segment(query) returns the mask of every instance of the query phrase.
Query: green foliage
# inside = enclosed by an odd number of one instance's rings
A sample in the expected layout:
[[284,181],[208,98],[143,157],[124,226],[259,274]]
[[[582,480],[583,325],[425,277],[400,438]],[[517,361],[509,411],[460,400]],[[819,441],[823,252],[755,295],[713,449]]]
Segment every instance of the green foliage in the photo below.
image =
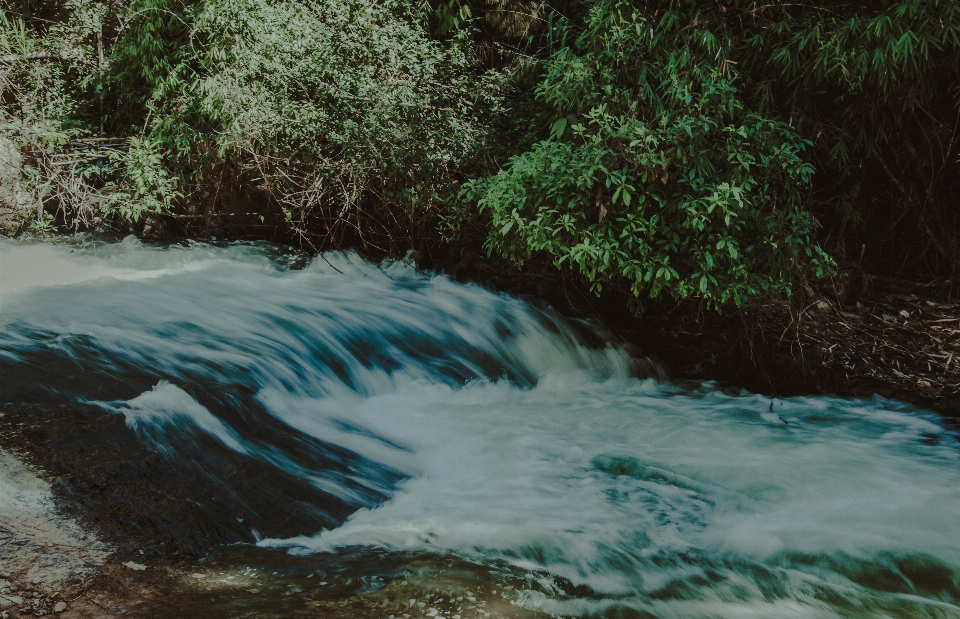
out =
[[[102,183],[95,182],[107,171],[101,159],[90,156],[87,138],[94,134],[96,118],[89,122],[83,120],[91,89],[97,86],[102,64],[98,55],[101,18],[107,8],[104,4],[71,0],[65,5],[67,19],[38,27],[3,4],[0,16],[0,148],[3,152],[2,174],[5,187],[0,187],[0,204],[7,213],[0,225],[11,231],[26,228],[38,233],[48,233],[58,225],[76,228],[90,224],[102,196]],[[85,152],[77,152],[77,144],[85,148]]]
[[[875,250],[886,245],[888,254],[874,257],[890,266],[924,262],[928,271],[950,272],[960,268],[960,218],[955,197],[960,188],[960,104],[960,4],[953,0],[895,0],[868,4],[857,2],[818,2],[786,6],[769,5],[758,11],[752,2],[738,2],[726,16],[712,10],[712,21],[726,30],[735,43],[733,52],[750,78],[749,89],[760,110],[791,120],[796,128],[816,143],[816,162],[821,172],[817,187],[823,214],[840,230],[849,219],[862,224],[853,239]],[[688,10],[689,2],[677,3],[676,10]]]
[[902,110],[931,103],[942,86],[955,80],[960,56],[960,4],[945,0],[903,0],[899,2],[882,2],[869,9],[856,2],[813,3],[782,8],[772,5],[759,11],[749,2],[734,3],[738,12],[733,19],[715,16],[716,25],[730,30],[734,19],[750,16],[743,29],[729,34],[736,37],[736,52],[755,74],[754,83],[760,103],[767,109],[790,110],[797,125],[815,124],[830,132],[820,140],[830,147],[837,164],[850,164],[852,156],[873,152],[892,137],[896,119],[890,117],[891,108]]
[[843,257],[846,245],[881,269],[907,266],[942,274],[960,268],[960,104],[960,6],[955,0],[906,0],[774,3],[751,0],[552,0],[387,0],[128,0],[0,0],[0,149],[16,161],[15,189],[0,188],[0,201],[12,206],[18,226],[42,232],[104,221],[125,226],[150,214],[173,214],[211,226],[217,212],[279,213],[302,242],[318,248],[357,243],[397,250],[434,240],[438,220],[450,237],[479,223],[489,248],[520,260],[537,252],[581,273],[598,289],[613,284],[640,294],[704,297],[710,304],[741,303],[767,290],[789,290],[798,277],[828,273],[833,264],[818,247],[815,235]]
[[192,35],[194,16],[201,8],[201,3],[176,0],[133,0],[127,9],[122,12],[122,27],[115,45],[110,50],[110,68],[107,89],[115,103],[111,125],[122,131],[143,130],[150,119],[147,103],[155,96],[156,91],[181,62],[197,51]]
[[155,84],[146,104],[150,115],[144,139],[165,154],[164,160],[187,204],[211,213],[223,197],[239,185],[258,191],[266,200],[280,207],[297,230],[305,233],[312,216],[321,219],[328,230],[345,223],[363,232],[392,219],[417,219],[435,205],[461,163],[483,144],[486,120],[496,110],[498,84],[495,75],[472,76],[468,42],[457,36],[441,43],[430,39],[413,4],[403,1],[340,0],[336,2],[212,0],[191,11],[190,46],[182,46],[168,69],[161,60],[147,59],[141,79]]
[[107,196],[100,204],[100,212],[107,217],[119,216],[128,221],[137,222],[147,213],[162,213],[172,211],[175,201],[182,197],[175,180],[163,163],[163,155],[158,144],[148,138],[131,137],[128,143],[129,148],[124,152],[115,153],[112,158],[114,163],[120,165],[125,173],[119,187]]
[[677,299],[696,295],[716,306],[731,301],[738,304],[765,291],[789,290],[793,277],[803,273],[823,275],[832,264],[812,239],[815,223],[805,207],[806,189],[814,169],[800,157],[808,144],[785,124],[747,109],[737,91],[733,67],[716,63],[718,43],[708,38],[681,48],[682,34],[697,23],[673,19],[651,20],[628,2],[595,2],[576,45],[560,49],[549,58],[536,94],[556,112],[549,137],[510,161],[498,175],[467,184],[462,195],[490,214],[492,227],[487,246],[518,259],[543,251],[558,265],[577,269],[599,290],[604,282],[626,282],[634,296],[646,291],[654,297],[665,291]]

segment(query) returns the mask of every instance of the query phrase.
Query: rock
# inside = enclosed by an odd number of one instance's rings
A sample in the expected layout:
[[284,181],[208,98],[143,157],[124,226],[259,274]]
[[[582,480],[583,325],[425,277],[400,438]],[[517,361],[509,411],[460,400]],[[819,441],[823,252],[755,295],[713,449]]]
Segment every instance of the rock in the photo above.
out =
[[[97,570],[108,554],[109,548],[94,539],[74,521],[56,512],[52,486],[12,454],[0,448],[0,532],[3,539],[0,548],[0,611],[7,611],[9,615],[21,616],[27,609],[35,615],[47,609],[47,597],[70,587],[72,583],[85,581]],[[22,593],[23,587],[31,590],[29,596]],[[15,607],[24,607],[19,612]]]
[[123,565],[130,569],[137,571],[142,571],[148,568],[146,565],[140,564],[132,561],[128,561],[123,563]]
[[61,601],[57,602],[53,609],[55,613],[60,613],[67,609],[67,605],[65,602]]
[[0,608],[3,608],[15,605],[19,606],[23,604],[23,598],[19,596],[11,594],[5,595],[0,595]]

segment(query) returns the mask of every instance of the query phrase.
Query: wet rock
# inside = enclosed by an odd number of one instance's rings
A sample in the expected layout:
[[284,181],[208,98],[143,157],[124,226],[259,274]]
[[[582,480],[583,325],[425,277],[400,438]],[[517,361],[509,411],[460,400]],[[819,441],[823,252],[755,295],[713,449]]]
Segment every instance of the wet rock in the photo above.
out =
[[[0,608],[23,605],[27,596],[36,598],[31,602],[36,608],[44,594],[51,595],[91,576],[107,556],[108,547],[88,535],[74,520],[64,517],[55,509],[51,487],[27,466],[8,453],[0,450]],[[34,593],[24,593],[24,584]]]
[[[349,505],[314,488],[304,480],[288,474],[278,474],[269,464],[236,454],[216,443],[199,445],[196,452],[180,452],[176,458],[168,458],[143,446],[121,416],[88,407],[23,406],[4,407],[0,425],[0,447],[14,451],[57,480],[54,489],[66,514],[96,528],[99,536],[130,553],[143,549],[151,556],[198,558],[212,548],[229,543],[257,541],[252,528],[268,537],[285,538],[307,531],[333,528],[354,510]],[[10,384],[23,384],[28,378],[11,377]],[[73,370],[64,370],[67,382]],[[99,396],[109,400],[113,394],[105,393]],[[42,371],[52,371],[49,364]]]

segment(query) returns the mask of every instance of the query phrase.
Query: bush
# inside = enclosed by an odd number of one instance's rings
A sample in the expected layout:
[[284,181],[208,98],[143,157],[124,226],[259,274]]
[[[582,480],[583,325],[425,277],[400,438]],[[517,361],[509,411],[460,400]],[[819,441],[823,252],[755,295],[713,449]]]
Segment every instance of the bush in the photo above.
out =
[[807,189],[814,168],[800,156],[809,145],[786,124],[747,109],[736,88],[737,76],[733,64],[717,63],[718,41],[707,38],[692,39],[684,35],[697,25],[694,19],[652,20],[630,2],[594,2],[576,44],[556,51],[547,61],[536,96],[555,111],[550,137],[510,160],[499,174],[467,184],[462,195],[492,217],[488,247],[520,260],[536,252],[546,252],[558,266],[577,269],[599,290],[606,282],[625,282],[635,296],[647,291],[654,298],[664,290],[677,299],[698,295],[716,307],[729,301],[739,304],[765,291],[788,290],[797,274],[823,275],[832,265],[813,239],[815,223],[806,207]]
[[0,16],[0,175],[4,182],[0,192],[0,226],[10,232],[25,228],[41,233],[53,231],[56,224],[76,229],[92,224],[107,191],[105,179],[112,175],[112,167],[105,152],[108,145],[97,139],[99,106],[97,92],[104,63],[100,61],[99,45],[106,5],[94,2],[68,2],[61,12],[66,16],[59,22],[40,21],[45,27],[40,29],[6,5]]
[[[299,235],[322,234],[324,242],[345,229],[357,232],[361,240],[407,233],[424,217],[433,212],[463,163],[483,146],[486,126],[497,107],[499,83],[496,74],[473,75],[468,41],[462,36],[432,41],[414,4],[403,0],[376,2],[371,0],[299,1],[210,0],[178,13],[190,19],[187,29],[160,10],[144,13],[143,20],[160,20],[156,27],[132,25],[129,41],[121,44],[117,67],[130,67],[143,55],[151,56],[143,66],[155,67],[139,81],[153,86],[145,100],[150,119],[141,143],[162,154],[162,166],[171,171],[169,178],[150,171],[140,176],[159,179],[154,189],[140,188],[136,196],[157,195],[162,182],[171,181],[183,197],[179,204],[192,212],[213,213],[232,191],[253,191],[266,206],[279,207]],[[167,71],[155,54],[166,54],[170,45],[157,45],[137,34],[165,28],[184,38]],[[141,164],[131,159],[131,174]],[[170,195],[171,186],[158,193]]]
[[[356,244],[397,250],[433,242],[438,219],[452,235],[479,220],[489,247],[519,260],[538,252],[585,275],[596,286],[625,285],[637,294],[700,296],[713,303],[741,302],[766,290],[789,290],[797,278],[825,273],[833,267],[814,240],[818,220],[827,226],[821,242],[859,266],[941,275],[960,269],[960,104],[960,4],[945,0],[773,3],[750,0],[555,0],[549,4],[523,0],[267,0],[135,0],[105,3],[99,0],[1,0],[4,18],[0,26],[0,153],[11,161],[2,166],[0,198],[20,228],[85,227],[101,218],[126,226],[150,213],[168,213],[214,226],[219,212],[254,212],[284,219],[303,244],[319,249]],[[470,181],[456,204],[456,187]]]
[[760,111],[791,121],[798,131],[816,144],[813,160],[818,168],[815,206],[842,251],[844,240],[855,247],[851,259],[859,261],[865,249],[876,270],[945,274],[960,269],[960,211],[955,197],[960,190],[960,7],[956,0],[894,0],[877,3],[821,1],[784,5],[743,1],[727,3],[725,14],[707,2],[671,1],[671,9],[687,13],[695,6],[707,28],[722,32],[731,40],[730,53],[748,78],[748,92]]

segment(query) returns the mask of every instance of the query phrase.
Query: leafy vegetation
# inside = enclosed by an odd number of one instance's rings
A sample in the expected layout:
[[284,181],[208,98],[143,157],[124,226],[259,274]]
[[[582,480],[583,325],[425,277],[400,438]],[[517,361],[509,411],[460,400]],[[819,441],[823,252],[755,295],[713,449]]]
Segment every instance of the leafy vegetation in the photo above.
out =
[[752,3],[740,2],[726,15],[714,13],[710,21],[731,31],[743,72],[750,75],[751,95],[762,112],[786,119],[816,144],[814,163],[819,171],[813,206],[837,239],[837,251],[844,252],[843,240],[852,241],[855,253],[868,250],[877,268],[929,273],[952,273],[960,266],[960,220],[955,197],[960,185],[960,4],[950,0],[889,0],[874,3],[848,2],[771,5],[756,10]]
[[614,285],[640,295],[702,298],[714,307],[796,287],[798,280],[834,272],[826,247],[842,266],[941,275],[960,269],[960,27],[960,5],[950,0],[908,0],[766,3],[749,0],[436,0],[431,4],[402,0],[133,0],[107,3],[96,0],[0,0],[0,180],[0,216],[11,228],[39,232],[101,225],[175,227],[181,222],[202,222],[192,233],[210,234],[222,215],[245,213],[271,218],[302,244],[316,249],[355,244],[390,252],[437,243],[439,238],[482,236],[488,249],[521,261],[537,254],[581,275],[597,290]]
[[748,111],[737,93],[735,69],[715,62],[718,48],[709,38],[679,55],[664,39],[673,39],[692,24],[678,18],[655,24],[630,3],[595,3],[577,42],[554,53],[544,65],[544,76],[537,87],[537,97],[554,111],[550,137],[508,162],[505,169],[494,177],[471,182],[463,193],[491,215],[493,230],[487,245],[515,257],[546,251],[558,265],[579,269],[598,290],[605,281],[625,280],[636,297],[644,290],[654,297],[665,290],[677,299],[697,295],[717,306],[732,300],[738,304],[765,291],[789,290],[791,279],[798,272],[824,273],[831,265],[813,239],[815,224],[805,206],[806,188],[814,169],[801,156],[808,144],[782,122]]
[[[117,36],[102,72],[112,104],[108,110],[81,110],[78,103],[92,96],[78,86],[91,80],[91,71],[70,83],[78,87],[56,110],[42,117],[62,132],[64,145],[75,135],[96,136],[96,124],[124,137],[124,149],[103,155],[99,162],[107,171],[92,186],[102,215],[135,223],[148,214],[177,213],[187,217],[212,215],[225,210],[279,212],[304,244],[326,246],[358,240],[372,244],[394,236],[409,240],[437,209],[462,166],[483,149],[490,121],[497,116],[504,80],[500,73],[476,70],[465,31],[434,39],[428,27],[430,9],[408,1],[345,0],[333,2],[218,0],[185,4],[175,0],[136,0],[117,14]],[[53,54],[48,68],[16,50],[10,60],[25,69],[49,68],[49,80],[57,77],[64,58]],[[60,198],[61,222],[88,224],[87,209]],[[40,103],[52,86],[45,84],[28,93],[12,92],[7,114],[23,102]],[[32,33],[35,40],[73,41],[61,32]],[[50,200],[40,199],[40,211],[49,212]]]
[[15,218],[35,232],[52,231],[57,217],[63,223],[75,227],[91,224],[97,215],[97,206],[104,197],[98,177],[109,173],[109,162],[96,154],[95,124],[81,120],[97,102],[98,77],[104,65],[100,60],[99,47],[100,22],[106,5],[76,3],[63,6],[66,16],[62,21],[42,20],[48,26],[43,32],[33,28],[22,13],[6,10],[0,16],[0,174],[4,187],[0,188],[0,206],[12,210]]
[[331,2],[216,0],[196,6],[187,31],[160,13],[156,29],[140,23],[142,30],[173,29],[181,38],[174,54],[150,41],[144,49],[128,44],[122,49],[121,66],[137,66],[137,59],[150,57],[139,77],[152,85],[144,99],[149,118],[141,146],[162,155],[161,165],[172,174],[163,178],[190,212],[216,212],[223,197],[249,192],[281,210],[294,231],[306,239],[322,230],[325,242],[336,229],[350,228],[363,239],[365,233],[413,225],[431,210],[459,165],[483,146],[485,121],[496,112],[499,84],[495,75],[473,75],[465,39],[461,35],[443,42],[431,40],[411,4],[399,1],[373,3],[366,0]]

